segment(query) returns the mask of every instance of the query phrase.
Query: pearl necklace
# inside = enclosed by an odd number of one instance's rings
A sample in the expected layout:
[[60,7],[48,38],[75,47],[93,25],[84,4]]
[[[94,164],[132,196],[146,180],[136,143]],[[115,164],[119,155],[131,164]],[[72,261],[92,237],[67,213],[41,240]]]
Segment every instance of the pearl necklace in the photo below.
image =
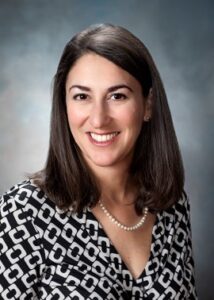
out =
[[118,226],[120,228],[126,231],[132,231],[136,230],[143,225],[146,219],[148,212],[148,207],[145,207],[143,212],[143,216],[139,222],[136,225],[132,226],[127,226],[122,224],[117,220],[113,217],[100,200],[98,202],[105,215],[109,218],[111,222]]

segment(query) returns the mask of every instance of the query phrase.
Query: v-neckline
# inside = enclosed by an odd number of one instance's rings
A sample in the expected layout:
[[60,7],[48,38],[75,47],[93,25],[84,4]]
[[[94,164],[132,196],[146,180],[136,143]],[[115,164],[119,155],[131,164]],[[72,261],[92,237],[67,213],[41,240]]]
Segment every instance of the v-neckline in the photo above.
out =
[[[97,222],[99,229],[105,237],[109,242],[109,244],[115,254],[117,254],[120,260],[122,265],[122,269],[129,273],[131,280],[137,284],[140,284],[142,281],[144,277],[148,272],[149,263],[153,258],[153,251],[152,251],[154,247],[156,239],[155,238],[155,232],[161,217],[160,213],[158,213],[157,212],[156,217],[152,230],[152,236],[150,248],[150,254],[145,266],[140,274],[137,278],[135,278],[124,261],[122,257],[114,245],[112,241],[107,234],[105,230],[100,222],[96,217],[90,208],[88,208],[87,211],[87,215],[90,214],[91,218],[93,218],[93,220]],[[90,217],[88,216],[86,216],[86,220],[89,217],[90,220]],[[108,262],[111,263],[111,261]]]

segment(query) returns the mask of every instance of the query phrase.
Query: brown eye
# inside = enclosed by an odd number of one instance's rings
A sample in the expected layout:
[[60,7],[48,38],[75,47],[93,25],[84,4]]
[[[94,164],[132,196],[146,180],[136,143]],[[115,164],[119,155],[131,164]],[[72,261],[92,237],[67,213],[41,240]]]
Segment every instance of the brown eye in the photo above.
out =
[[111,98],[114,100],[123,100],[127,98],[128,97],[124,94],[120,93],[115,93],[111,95]]
[[80,93],[73,96],[74,101],[75,100],[86,100],[88,96],[89,95],[82,93]]

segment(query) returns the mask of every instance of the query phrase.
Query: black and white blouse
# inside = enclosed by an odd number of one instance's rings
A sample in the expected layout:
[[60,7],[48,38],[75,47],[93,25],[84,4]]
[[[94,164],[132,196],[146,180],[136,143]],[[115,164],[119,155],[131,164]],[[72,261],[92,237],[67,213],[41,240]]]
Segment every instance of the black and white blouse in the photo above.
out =
[[138,279],[134,279],[100,224],[90,210],[86,208],[81,214],[75,214],[71,212],[60,212],[52,201],[36,186],[29,180],[15,186],[2,196],[0,203],[0,299],[6,300],[41,299],[50,300],[65,299],[82,300],[89,299],[98,300],[109,299],[114,300],[148,299],[156,300],[175,299],[179,300],[192,299],[197,299],[194,278],[194,265],[192,253],[189,206],[188,200],[181,200],[169,209],[158,214],[153,228],[150,258],[144,270]]

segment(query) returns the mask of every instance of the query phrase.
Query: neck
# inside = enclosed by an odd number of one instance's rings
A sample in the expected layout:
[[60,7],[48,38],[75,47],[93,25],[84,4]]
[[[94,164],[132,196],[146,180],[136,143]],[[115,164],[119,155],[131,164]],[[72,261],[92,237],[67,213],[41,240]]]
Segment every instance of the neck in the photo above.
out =
[[111,167],[107,168],[106,167],[104,168],[100,168],[96,170],[96,172],[95,176],[97,179],[101,189],[101,197],[103,201],[104,202],[108,201],[108,203],[112,202],[112,205],[125,205],[130,204],[133,202],[136,189],[134,184],[135,183],[131,182],[129,173],[127,169],[120,169]]

